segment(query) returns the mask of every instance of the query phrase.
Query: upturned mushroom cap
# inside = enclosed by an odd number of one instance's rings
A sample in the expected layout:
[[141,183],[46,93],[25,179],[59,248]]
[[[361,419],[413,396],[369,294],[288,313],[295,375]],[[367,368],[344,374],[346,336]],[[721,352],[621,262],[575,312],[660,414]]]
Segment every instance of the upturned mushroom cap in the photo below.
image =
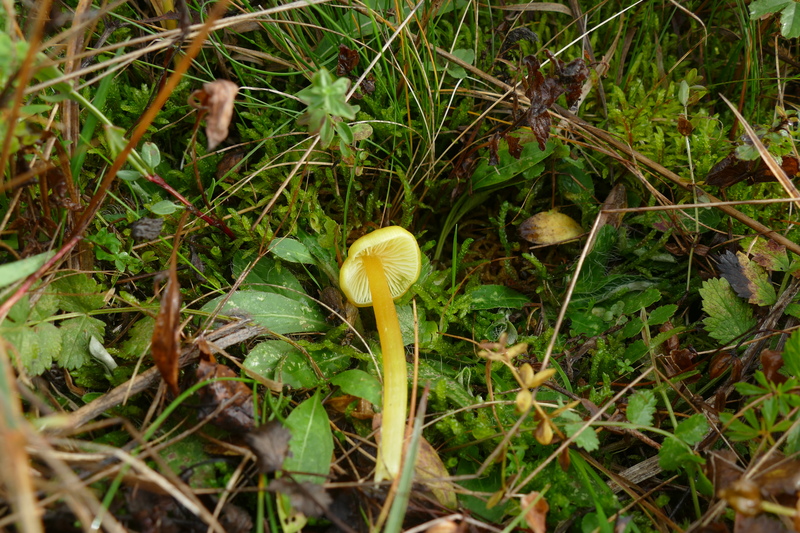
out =
[[415,237],[408,231],[398,226],[390,226],[375,231],[360,238],[351,245],[348,256],[340,270],[340,288],[347,298],[355,305],[361,307],[371,306],[373,300],[363,262],[364,256],[371,255],[379,258],[383,266],[393,299],[403,295],[418,278],[421,270],[421,252]]

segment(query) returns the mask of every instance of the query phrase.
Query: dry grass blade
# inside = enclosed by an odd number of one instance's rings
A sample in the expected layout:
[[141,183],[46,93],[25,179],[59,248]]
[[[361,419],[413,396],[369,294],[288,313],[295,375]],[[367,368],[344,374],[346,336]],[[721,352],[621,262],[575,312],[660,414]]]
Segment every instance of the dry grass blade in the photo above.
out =
[[0,337],[0,480],[11,500],[12,505],[18,518],[16,525],[24,533],[36,533],[44,530],[37,507],[36,498],[29,467],[29,459],[26,449],[26,438],[19,426],[23,419],[20,408],[20,402],[13,380],[14,373],[9,361],[4,342]]

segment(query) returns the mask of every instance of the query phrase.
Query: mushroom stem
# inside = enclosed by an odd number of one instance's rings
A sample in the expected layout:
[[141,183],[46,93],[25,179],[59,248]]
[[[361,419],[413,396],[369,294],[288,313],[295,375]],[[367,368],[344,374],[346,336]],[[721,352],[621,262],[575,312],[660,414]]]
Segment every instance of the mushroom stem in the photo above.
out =
[[404,346],[398,318],[382,262],[379,257],[372,255],[365,255],[363,261],[373,300],[373,305],[383,358],[383,404],[381,438],[378,450],[375,480],[379,481],[386,479],[394,479],[400,471],[405,430],[407,395],[407,373]]

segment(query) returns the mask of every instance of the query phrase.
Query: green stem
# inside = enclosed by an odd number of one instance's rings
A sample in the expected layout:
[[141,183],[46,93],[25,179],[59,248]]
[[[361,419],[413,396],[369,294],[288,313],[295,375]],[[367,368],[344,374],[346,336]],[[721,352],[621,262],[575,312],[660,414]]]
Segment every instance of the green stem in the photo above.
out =
[[393,479],[399,474],[400,470],[405,429],[407,398],[408,394],[405,352],[399,322],[394,304],[381,260],[377,256],[367,255],[363,260],[373,300],[373,305],[380,341],[383,360],[384,381],[381,437],[378,450],[375,480]]

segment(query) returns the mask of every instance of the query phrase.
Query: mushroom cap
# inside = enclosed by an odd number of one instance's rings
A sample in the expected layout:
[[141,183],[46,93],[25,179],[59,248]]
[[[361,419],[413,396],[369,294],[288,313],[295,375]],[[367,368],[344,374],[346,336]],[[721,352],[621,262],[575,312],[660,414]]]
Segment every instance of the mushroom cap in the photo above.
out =
[[348,256],[340,269],[340,288],[347,298],[358,307],[372,306],[372,296],[362,258],[368,255],[378,256],[381,261],[393,299],[403,295],[418,278],[421,270],[421,251],[413,234],[398,226],[389,226],[375,231],[360,238],[350,246]]

